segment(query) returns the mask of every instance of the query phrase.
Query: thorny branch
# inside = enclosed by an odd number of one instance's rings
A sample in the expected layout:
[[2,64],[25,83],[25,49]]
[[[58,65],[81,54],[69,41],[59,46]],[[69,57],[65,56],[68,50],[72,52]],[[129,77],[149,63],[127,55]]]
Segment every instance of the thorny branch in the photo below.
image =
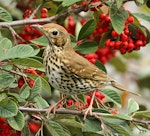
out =
[[[58,114],[71,114],[75,115],[84,116],[84,112],[79,110],[62,109],[57,109],[56,112]],[[23,107],[19,107],[19,111],[20,110],[24,112],[27,112],[32,113],[30,112],[37,113],[39,112],[40,113],[46,113],[48,109],[43,109],[31,108]],[[140,120],[135,118],[134,117],[131,121],[135,123],[139,123],[147,126],[148,128],[150,125],[150,121],[144,120]],[[108,117],[113,115],[105,113],[94,112],[93,113],[92,115],[88,114],[87,116],[95,117],[97,118],[98,116],[103,117],[101,116],[106,117],[106,116]]]

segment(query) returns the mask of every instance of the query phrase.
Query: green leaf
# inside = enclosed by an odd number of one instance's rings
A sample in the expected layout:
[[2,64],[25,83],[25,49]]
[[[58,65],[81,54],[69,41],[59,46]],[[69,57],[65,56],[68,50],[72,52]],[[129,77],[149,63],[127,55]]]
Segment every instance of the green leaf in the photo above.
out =
[[63,0],[62,6],[67,7],[65,6],[70,6],[77,2],[82,1],[80,0]]
[[0,7],[0,21],[9,22],[13,21],[12,20],[12,17],[10,13],[6,10],[4,8]]
[[41,77],[42,89],[44,89],[44,91],[46,91],[50,96],[51,94],[51,88],[48,82],[48,81]]
[[71,35],[70,36],[72,44],[73,49],[75,47],[77,42],[75,36]]
[[147,111],[138,111],[133,114],[133,117],[140,118],[146,118],[150,119],[150,110],[145,110]]
[[103,72],[107,73],[107,71],[105,67],[100,61],[96,60],[95,64],[99,69],[105,71]]
[[34,81],[34,85],[31,89],[31,92],[29,98],[30,100],[37,96],[40,92],[41,92],[42,88],[41,78],[39,77]]
[[96,27],[96,20],[92,19],[93,20],[89,20],[86,24],[84,24],[80,31],[78,36],[78,40],[80,40],[86,38],[92,34]]
[[21,131],[21,136],[31,136],[31,132],[30,131],[27,123],[26,122],[22,130]]
[[10,126],[16,130],[21,131],[23,129],[25,122],[24,116],[22,112],[18,111],[17,115],[13,117],[7,119],[8,122]]
[[[92,117],[88,117],[85,121],[85,127],[81,130],[84,132],[98,132],[102,130],[101,125],[101,124],[97,119]],[[93,126],[93,124],[94,124],[94,125]]]
[[8,59],[21,58],[23,58],[30,57],[32,52],[33,52],[33,48],[29,45],[18,45],[16,46],[15,46],[11,48],[1,57],[1,61]]
[[45,101],[47,100],[45,100],[41,97],[40,96],[36,96],[34,99],[34,100],[36,103],[38,107],[39,108],[40,108],[44,109],[49,107],[49,104]]
[[117,113],[119,114],[114,114],[106,115],[103,117],[111,118],[112,120],[112,118],[116,119],[129,120],[129,121],[133,119],[129,116],[123,113]]
[[118,135],[121,136],[133,136],[131,131],[129,127],[126,123],[127,122],[125,122],[121,120],[116,119],[112,119],[108,118],[110,119],[103,118],[104,122],[106,126],[106,127],[110,128],[110,129],[114,135],[115,136],[115,135],[118,136]]
[[78,52],[83,53],[81,54],[85,54],[94,53],[98,48],[98,46],[96,42],[85,42],[83,43],[76,47],[78,48],[74,49]]
[[57,120],[54,120],[60,124],[62,124],[66,126],[69,126],[79,128],[83,128],[85,126],[79,122],[76,121],[72,119],[61,119]]
[[99,91],[102,92],[104,95],[105,93],[105,95],[107,98],[108,99],[119,107],[121,107],[121,99],[117,92],[111,89],[104,89]]
[[49,44],[47,38],[44,36],[42,36],[40,37],[29,41],[31,42],[38,45],[43,46],[47,46]]
[[111,38],[111,33],[110,32],[106,32],[106,34],[105,32],[100,40],[99,45],[101,48],[105,47],[105,42],[110,36]]
[[0,105],[0,117],[6,117],[4,118],[12,117],[16,115],[17,115],[18,110],[17,107],[16,103],[11,100],[7,100],[9,101],[3,105]]
[[29,67],[39,68],[43,68],[43,64],[39,61],[35,59],[31,58],[20,58],[18,59],[14,59],[10,62],[17,64],[16,65],[26,66]]
[[[51,120],[49,120],[48,124],[45,125],[46,128],[49,134],[49,135],[54,136],[66,136],[66,133],[61,125],[56,122],[55,122]],[[44,135],[45,136],[45,132]]]
[[126,19],[127,19],[128,15],[127,11],[122,7],[119,8],[119,10],[115,4],[112,4],[110,8],[110,17],[112,25],[114,29],[118,34],[122,33],[122,32],[124,28]]
[[8,73],[0,73],[0,88],[5,88],[11,86],[9,85],[15,81],[15,78],[13,77],[14,76]]
[[143,19],[145,21],[150,22],[150,15],[142,13],[131,13],[138,18]]
[[128,102],[128,114],[130,114],[138,110],[139,110],[139,106],[137,102],[131,98],[130,98]]
[[28,85],[24,85],[20,90],[19,92],[20,94],[20,98],[27,99],[29,97],[30,93],[30,89]]
[[116,0],[117,7],[118,9],[122,6],[123,2],[123,0]]
[[8,38],[4,38],[0,40],[0,58],[12,47],[12,43]]

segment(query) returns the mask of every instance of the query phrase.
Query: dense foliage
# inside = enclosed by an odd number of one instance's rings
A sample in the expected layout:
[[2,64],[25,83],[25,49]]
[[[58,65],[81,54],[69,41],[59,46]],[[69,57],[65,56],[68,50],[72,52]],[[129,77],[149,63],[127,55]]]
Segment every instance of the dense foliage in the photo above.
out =
[[[0,136],[27,136],[31,135],[42,136],[133,136],[137,135],[141,132],[147,135],[150,131],[150,109],[149,111],[145,105],[143,109],[133,98],[141,99],[141,97],[131,95],[129,99],[129,94],[124,93],[120,94],[116,89],[110,87],[96,90],[93,108],[93,115],[89,115],[85,121],[83,121],[83,110],[87,108],[91,101],[92,93],[88,94],[81,94],[77,96],[70,96],[63,102],[58,105],[57,106],[56,114],[51,113],[48,118],[46,112],[50,104],[54,104],[61,99],[59,91],[51,87],[48,82],[43,65],[43,61],[42,57],[44,49],[48,44],[46,37],[36,29],[30,26],[32,24],[45,24],[49,22],[54,22],[65,27],[70,36],[75,51],[87,59],[101,69],[106,72],[105,64],[111,64],[119,74],[129,73],[128,70],[128,65],[123,61],[126,59],[138,59],[139,55],[138,52],[142,48],[148,48],[150,40],[150,33],[149,28],[142,25],[140,19],[150,22],[150,15],[139,12],[134,13],[125,9],[125,4],[130,1],[122,0],[116,0],[112,1],[108,0],[23,0],[9,0],[9,2],[1,1],[0,4],[0,29],[1,33],[0,38]],[[150,2],[146,0],[133,0],[137,5],[149,10],[150,6]],[[142,90],[143,85],[148,86],[146,84],[148,77],[144,77],[139,80],[138,83]]]

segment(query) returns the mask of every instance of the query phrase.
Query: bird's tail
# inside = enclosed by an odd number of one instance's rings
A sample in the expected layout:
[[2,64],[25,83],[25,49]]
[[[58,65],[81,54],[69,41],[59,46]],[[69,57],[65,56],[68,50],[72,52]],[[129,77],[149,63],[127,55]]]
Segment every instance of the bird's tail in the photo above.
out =
[[130,91],[122,86],[122,85],[119,84],[113,80],[110,81],[110,82],[112,86],[122,91],[125,91],[135,95],[142,96],[140,94]]

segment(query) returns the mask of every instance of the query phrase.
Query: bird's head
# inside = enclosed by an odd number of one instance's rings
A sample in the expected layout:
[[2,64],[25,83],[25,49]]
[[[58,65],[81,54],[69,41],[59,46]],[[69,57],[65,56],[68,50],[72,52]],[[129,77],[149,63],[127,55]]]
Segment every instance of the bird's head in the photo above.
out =
[[41,31],[47,38],[51,46],[63,47],[68,43],[70,42],[70,37],[67,31],[61,26],[57,24],[51,23],[43,25],[33,25],[31,26]]

